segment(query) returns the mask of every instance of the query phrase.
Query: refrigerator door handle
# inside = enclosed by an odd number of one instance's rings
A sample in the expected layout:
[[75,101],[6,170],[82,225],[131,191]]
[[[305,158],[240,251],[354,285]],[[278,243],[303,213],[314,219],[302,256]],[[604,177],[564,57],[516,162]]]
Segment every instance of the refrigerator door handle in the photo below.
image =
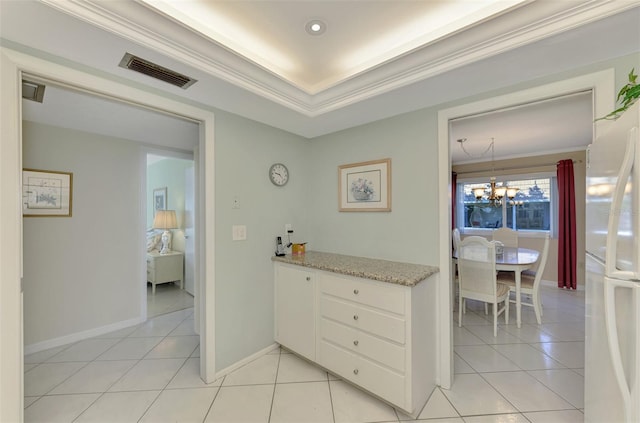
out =
[[606,270],[606,274],[611,277],[629,280],[637,278],[635,267],[632,271],[621,271],[616,268],[617,258],[617,242],[620,213],[627,183],[634,165],[637,141],[635,136],[635,131],[631,131],[622,165],[618,174],[615,188],[613,194],[608,222],[608,229],[606,239],[606,251],[605,256]]
[[[635,310],[634,314],[639,312],[640,302],[638,283],[628,281],[605,278],[604,295],[604,313],[608,344],[611,358],[616,380],[624,402],[626,419],[627,422],[633,422],[640,417],[640,411],[638,401],[640,390],[639,384],[640,380],[640,368],[637,364],[634,369],[629,369],[635,371],[636,375],[631,375],[630,382],[627,382],[620,349],[616,317],[615,290],[617,287],[628,288],[632,289],[633,302]],[[639,333],[636,334],[634,349],[636,356],[632,358],[632,363],[637,363],[640,358],[638,349],[640,346]],[[638,321],[638,316],[629,316],[634,321]],[[636,332],[640,332],[636,326]]]

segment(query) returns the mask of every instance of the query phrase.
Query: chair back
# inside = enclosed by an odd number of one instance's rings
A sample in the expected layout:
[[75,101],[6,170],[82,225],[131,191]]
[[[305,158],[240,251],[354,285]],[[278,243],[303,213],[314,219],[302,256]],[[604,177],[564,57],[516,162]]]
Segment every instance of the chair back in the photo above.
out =
[[502,227],[497,229],[493,231],[493,240],[502,242],[505,247],[511,247],[518,248],[518,232],[506,227]]
[[452,235],[453,247],[454,251],[457,251],[461,240],[460,232],[458,228],[454,228],[452,231]]
[[537,269],[535,270],[534,285],[534,291],[540,283],[546,264],[548,256],[550,240],[550,236],[548,232],[545,236],[545,239],[543,249],[541,254],[537,263]]
[[484,237],[470,236],[461,241],[458,248],[458,265],[459,279],[461,292],[466,291],[473,295],[472,297],[479,300],[494,303],[497,288],[496,269],[495,243],[487,240]]

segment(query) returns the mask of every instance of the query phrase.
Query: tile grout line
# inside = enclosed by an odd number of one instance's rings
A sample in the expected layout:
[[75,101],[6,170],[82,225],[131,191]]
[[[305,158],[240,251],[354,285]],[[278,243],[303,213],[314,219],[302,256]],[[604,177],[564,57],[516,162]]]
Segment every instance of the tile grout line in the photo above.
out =
[[208,408],[203,420],[203,423],[206,422],[207,419],[213,408],[213,406],[221,391],[223,382],[226,377],[226,375],[225,374],[220,382],[220,383],[212,401]]
[[273,390],[270,408],[267,422],[270,423],[271,421],[272,414],[275,397],[276,390],[278,377],[280,362],[282,355],[282,348],[280,345],[279,351],[280,351],[278,355],[278,362],[276,368],[276,372],[275,379],[273,385]]
[[330,379],[329,374],[328,372],[325,372],[329,395],[331,410],[333,423],[336,423],[335,416],[335,409],[334,409],[332,393],[331,388],[331,383]]

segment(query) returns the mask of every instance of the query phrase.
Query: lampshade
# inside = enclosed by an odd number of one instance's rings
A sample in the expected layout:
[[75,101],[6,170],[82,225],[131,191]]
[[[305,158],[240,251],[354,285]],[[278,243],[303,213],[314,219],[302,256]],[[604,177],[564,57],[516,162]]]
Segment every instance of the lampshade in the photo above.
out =
[[511,187],[507,189],[507,194],[508,198],[512,199],[516,196],[518,189],[519,188],[511,188]]
[[153,229],[173,229],[177,228],[177,221],[176,214],[174,210],[157,210],[156,213],[153,224]]
[[503,198],[508,191],[508,190],[506,186],[499,186],[501,187],[496,187],[495,192],[496,196],[499,198]]

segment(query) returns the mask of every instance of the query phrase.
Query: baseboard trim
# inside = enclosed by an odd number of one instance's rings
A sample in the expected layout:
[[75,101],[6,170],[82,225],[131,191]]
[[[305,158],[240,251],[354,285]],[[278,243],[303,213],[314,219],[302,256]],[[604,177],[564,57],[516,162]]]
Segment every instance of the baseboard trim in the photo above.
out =
[[91,338],[136,325],[145,321],[145,319],[141,317],[135,318],[103,326],[83,331],[47,340],[24,346],[24,354],[27,355],[64,345]]
[[273,344],[245,358],[215,373],[215,379],[221,378],[243,366],[267,354],[280,346],[278,343],[273,343]]

